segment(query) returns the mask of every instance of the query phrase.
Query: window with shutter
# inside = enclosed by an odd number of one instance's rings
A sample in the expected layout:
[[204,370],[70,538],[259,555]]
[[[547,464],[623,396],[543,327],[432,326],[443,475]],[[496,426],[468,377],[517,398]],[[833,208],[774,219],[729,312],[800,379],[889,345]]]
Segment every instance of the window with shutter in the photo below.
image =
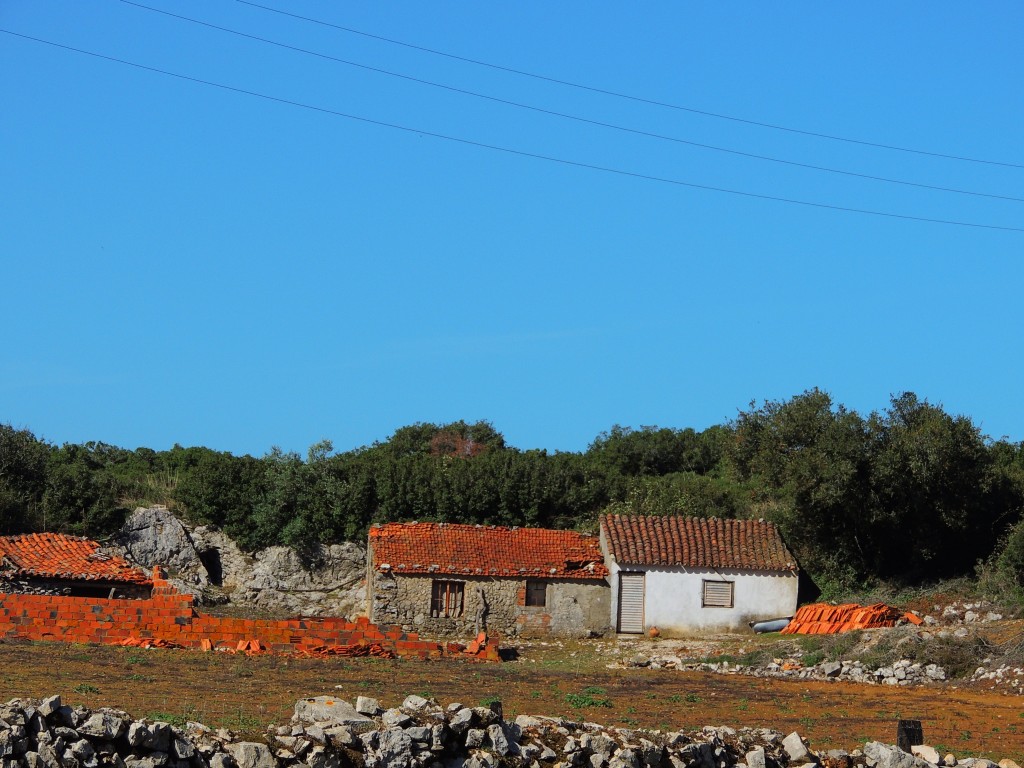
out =
[[702,594],[702,607],[717,607],[732,608],[734,597],[734,582],[730,581],[724,581],[704,580]]

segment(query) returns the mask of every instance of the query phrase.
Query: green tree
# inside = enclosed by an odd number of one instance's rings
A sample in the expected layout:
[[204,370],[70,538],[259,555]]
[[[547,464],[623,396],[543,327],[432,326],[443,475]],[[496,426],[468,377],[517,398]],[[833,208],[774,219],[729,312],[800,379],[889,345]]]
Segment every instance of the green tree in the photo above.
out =
[[10,534],[32,529],[41,525],[42,509],[41,504],[46,485],[47,463],[49,448],[29,431],[16,429],[8,424],[0,424],[0,532]]

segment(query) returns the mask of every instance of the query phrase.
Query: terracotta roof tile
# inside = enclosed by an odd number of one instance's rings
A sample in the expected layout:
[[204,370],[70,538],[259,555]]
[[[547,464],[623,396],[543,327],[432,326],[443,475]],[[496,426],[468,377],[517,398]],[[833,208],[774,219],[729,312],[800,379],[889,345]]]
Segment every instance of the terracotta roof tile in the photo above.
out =
[[604,564],[598,537],[572,531],[438,523],[392,523],[370,528],[369,539],[373,549],[374,569],[386,565],[395,573],[500,576],[516,577],[531,576],[590,579],[605,578],[608,572]]
[[101,553],[97,542],[84,538],[55,533],[39,533],[23,535],[0,537],[0,572],[19,577],[54,578],[80,580],[122,582],[148,584],[151,580],[146,573],[132,566],[122,558]]
[[610,551],[619,563],[657,565],[708,569],[723,568],[754,570],[798,570],[795,559],[786,547],[776,526],[763,520],[744,520],[674,516],[605,515],[600,522]]

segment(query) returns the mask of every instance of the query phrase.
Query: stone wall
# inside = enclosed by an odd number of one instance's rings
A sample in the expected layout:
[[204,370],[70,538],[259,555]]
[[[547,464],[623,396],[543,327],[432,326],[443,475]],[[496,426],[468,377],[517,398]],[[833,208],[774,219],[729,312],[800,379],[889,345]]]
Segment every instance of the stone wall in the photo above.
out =
[[[507,635],[546,635],[587,636],[603,634],[609,629],[610,607],[610,591],[604,580],[543,579],[546,589],[545,606],[529,606],[525,605],[527,578],[407,575],[377,572],[371,574],[370,620],[398,625],[407,630],[446,636],[472,635],[480,630],[478,619],[481,609],[481,593],[486,604],[486,614],[483,624],[487,631]],[[461,615],[449,617],[430,616],[434,581],[447,581],[461,584],[463,597]]]

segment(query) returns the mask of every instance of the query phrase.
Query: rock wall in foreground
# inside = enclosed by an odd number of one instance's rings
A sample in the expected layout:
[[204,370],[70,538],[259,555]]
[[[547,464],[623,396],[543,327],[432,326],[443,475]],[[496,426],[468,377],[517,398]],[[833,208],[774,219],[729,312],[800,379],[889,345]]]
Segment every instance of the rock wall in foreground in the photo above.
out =
[[40,701],[14,700],[0,707],[0,759],[5,768],[350,768],[735,768],[785,768],[821,765],[831,768],[932,768],[939,764],[961,768],[1018,768],[1012,760],[957,759],[951,755],[940,757],[931,747],[918,747],[912,755],[884,743],[869,742],[861,749],[816,754],[796,732],[787,735],[768,729],[709,727],[690,733],[629,730],[543,717],[518,716],[513,723],[503,720],[499,706],[468,707],[455,703],[444,708],[419,696],[408,696],[400,707],[384,710],[375,699],[360,697],[354,706],[330,696],[297,701],[291,724],[269,729],[267,741],[243,741],[225,729],[214,731],[196,722],[179,729],[167,723],[135,720],[122,711],[65,706],[58,695]]

